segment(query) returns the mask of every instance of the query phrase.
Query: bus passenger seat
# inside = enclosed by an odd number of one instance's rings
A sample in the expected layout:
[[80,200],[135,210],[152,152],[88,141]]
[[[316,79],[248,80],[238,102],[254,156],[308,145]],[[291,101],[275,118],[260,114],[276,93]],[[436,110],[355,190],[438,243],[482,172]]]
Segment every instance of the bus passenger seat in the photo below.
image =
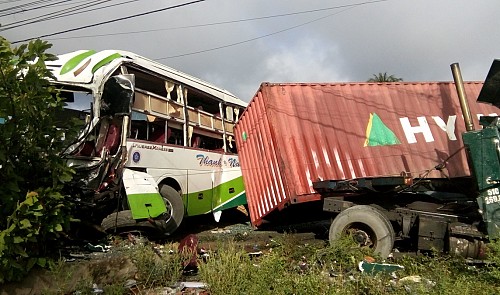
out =
[[76,153],[75,155],[78,156],[89,157],[93,156],[93,154],[95,150],[95,142],[93,141],[85,141],[80,147],[80,148]]
[[[104,143],[104,147],[111,153],[109,154],[115,154],[117,151],[120,144],[120,131],[119,127],[113,124],[110,124],[107,132],[106,139]],[[102,148],[98,150],[98,153],[101,153],[102,149]]]
[[193,136],[192,141],[192,147],[199,148],[201,147],[201,137],[199,136]]
[[163,129],[159,129],[155,130],[151,136],[150,141],[156,142],[159,143],[166,143],[166,137],[167,139],[170,137],[171,133],[171,129],[169,127],[167,130],[167,135],[165,135],[165,133]]

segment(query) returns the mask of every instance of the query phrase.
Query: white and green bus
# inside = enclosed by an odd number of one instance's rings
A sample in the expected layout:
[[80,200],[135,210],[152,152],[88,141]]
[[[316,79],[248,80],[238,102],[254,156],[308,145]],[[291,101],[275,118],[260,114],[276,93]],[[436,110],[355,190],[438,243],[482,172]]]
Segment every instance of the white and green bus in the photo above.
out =
[[79,118],[85,123],[78,137],[62,154],[77,173],[72,185],[75,194],[83,206],[90,208],[89,218],[100,221],[105,230],[132,228],[156,228],[167,234],[175,231],[184,217],[213,213],[217,221],[223,210],[246,204],[246,196],[233,133],[234,125],[247,104],[225,90],[194,77],[130,52],[111,50],[97,52],[92,50],[82,50],[58,56],[58,60],[46,64],[55,77],[54,84],[66,102],[63,120],[73,117]]

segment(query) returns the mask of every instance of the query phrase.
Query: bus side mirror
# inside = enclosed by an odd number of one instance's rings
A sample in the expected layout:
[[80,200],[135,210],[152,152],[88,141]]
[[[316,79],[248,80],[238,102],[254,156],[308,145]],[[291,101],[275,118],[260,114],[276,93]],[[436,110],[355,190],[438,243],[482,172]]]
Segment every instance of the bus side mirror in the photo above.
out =
[[118,115],[129,115],[131,112],[131,108],[133,103],[135,83],[134,82],[134,75],[130,75],[118,75],[110,77],[104,86],[101,102],[100,111],[100,116],[104,116],[109,115],[113,116]]

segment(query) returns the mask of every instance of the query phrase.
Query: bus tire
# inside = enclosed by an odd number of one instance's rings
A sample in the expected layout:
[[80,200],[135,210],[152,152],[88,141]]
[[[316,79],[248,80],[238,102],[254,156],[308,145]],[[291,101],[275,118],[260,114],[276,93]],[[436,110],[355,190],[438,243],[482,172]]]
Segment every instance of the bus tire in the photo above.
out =
[[384,214],[380,210],[368,205],[356,205],[345,210],[336,216],[331,225],[329,231],[329,241],[332,244],[341,237],[347,234],[352,235],[355,241],[362,247],[368,247],[372,249],[384,259],[391,253],[394,245],[395,235],[394,230],[390,222]]
[[160,185],[160,193],[164,199],[167,210],[169,217],[166,221],[166,223],[164,226],[166,234],[170,234],[174,232],[180,225],[183,219],[184,215],[184,204],[182,199],[178,191],[168,185]]
[[118,233],[129,230],[148,231],[153,231],[162,230],[164,220],[144,220],[138,221],[133,219],[132,215],[131,210],[125,210],[112,213],[102,220],[101,226],[106,232],[111,233]]

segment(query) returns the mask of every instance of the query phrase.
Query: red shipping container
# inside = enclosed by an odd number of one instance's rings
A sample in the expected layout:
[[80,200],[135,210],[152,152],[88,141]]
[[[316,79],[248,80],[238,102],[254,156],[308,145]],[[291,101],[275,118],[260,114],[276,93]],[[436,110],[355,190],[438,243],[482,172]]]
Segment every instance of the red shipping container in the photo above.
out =
[[[313,190],[313,182],[319,180],[339,180],[408,174],[414,177],[423,176],[437,178],[466,176],[470,174],[460,134],[466,130],[454,82],[400,83],[277,84],[263,83],[239,120],[235,128],[236,140],[252,222],[254,226],[259,226],[266,215],[275,210],[280,210],[289,204],[320,200],[320,195]],[[500,114],[500,110],[494,106],[475,102],[484,83],[467,81],[464,85],[476,128],[480,128],[478,121],[478,115]],[[432,168],[446,161],[446,168],[439,171]]]

